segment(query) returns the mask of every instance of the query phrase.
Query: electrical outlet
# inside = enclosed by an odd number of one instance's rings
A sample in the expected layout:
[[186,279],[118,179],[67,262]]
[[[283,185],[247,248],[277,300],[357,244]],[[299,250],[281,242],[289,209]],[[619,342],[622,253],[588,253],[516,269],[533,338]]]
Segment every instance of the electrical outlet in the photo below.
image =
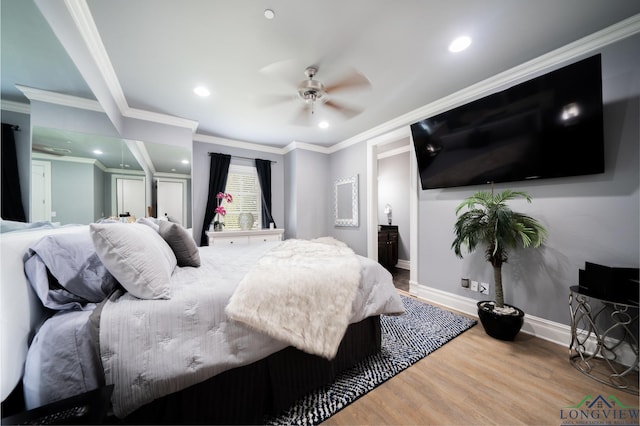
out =
[[481,282],[480,281],[479,288],[479,292],[482,294],[488,295],[489,293],[489,283]]
[[468,289],[470,285],[469,279],[467,278],[462,278],[461,281],[461,287],[464,288]]
[[472,280],[471,281],[470,290],[476,292],[478,291],[479,285],[478,281]]

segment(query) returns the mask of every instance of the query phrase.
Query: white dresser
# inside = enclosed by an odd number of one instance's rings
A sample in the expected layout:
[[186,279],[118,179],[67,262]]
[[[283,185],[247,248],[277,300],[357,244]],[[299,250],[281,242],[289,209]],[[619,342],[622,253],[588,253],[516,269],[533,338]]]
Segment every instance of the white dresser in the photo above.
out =
[[279,241],[283,239],[284,229],[258,229],[260,230],[237,231],[207,231],[209,245],[227,245],[232,244],[236,245],[257,244],[269,241]]

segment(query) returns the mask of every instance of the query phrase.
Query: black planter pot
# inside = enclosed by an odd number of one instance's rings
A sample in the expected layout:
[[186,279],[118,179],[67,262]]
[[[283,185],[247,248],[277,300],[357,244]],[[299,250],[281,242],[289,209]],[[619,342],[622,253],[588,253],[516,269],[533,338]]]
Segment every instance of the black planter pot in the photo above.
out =
[[491,301],[481,301],[477,303],[478,311],[478,316],[487,334],[497,339],[501,340],[510,341],[514,339],[522,327],[524,320],[524,312],[518,308],[511,305],[504,304],[517,310],[517,314],[513,315],[502,315],[494,312],[493,309],[494,306]]

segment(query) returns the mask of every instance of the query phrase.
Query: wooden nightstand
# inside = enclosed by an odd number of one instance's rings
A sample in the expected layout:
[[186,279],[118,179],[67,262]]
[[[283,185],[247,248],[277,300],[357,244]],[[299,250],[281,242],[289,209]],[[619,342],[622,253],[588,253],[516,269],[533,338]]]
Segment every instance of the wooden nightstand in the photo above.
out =
[[389,270],[393,270],[398,262],[398,249],[399,239],[398,226],[386,225],[380,225],[378,233],[378,259],[379,263]]

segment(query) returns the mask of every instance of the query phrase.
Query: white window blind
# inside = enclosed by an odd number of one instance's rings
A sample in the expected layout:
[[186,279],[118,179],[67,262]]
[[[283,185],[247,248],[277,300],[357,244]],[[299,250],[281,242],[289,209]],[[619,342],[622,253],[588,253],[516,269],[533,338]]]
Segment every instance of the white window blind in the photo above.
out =
[[252,229],[259,229],[261,222],[261,193],[256,167],[234,165],[230,165],[225,192],[231,194],[233,198],[232,203],[223,202],[227,213],[223,220],[225,224],[224,229],[225,231],[239,230],[238,217],[240,213],[251,213],[254,218],[254,223]]

